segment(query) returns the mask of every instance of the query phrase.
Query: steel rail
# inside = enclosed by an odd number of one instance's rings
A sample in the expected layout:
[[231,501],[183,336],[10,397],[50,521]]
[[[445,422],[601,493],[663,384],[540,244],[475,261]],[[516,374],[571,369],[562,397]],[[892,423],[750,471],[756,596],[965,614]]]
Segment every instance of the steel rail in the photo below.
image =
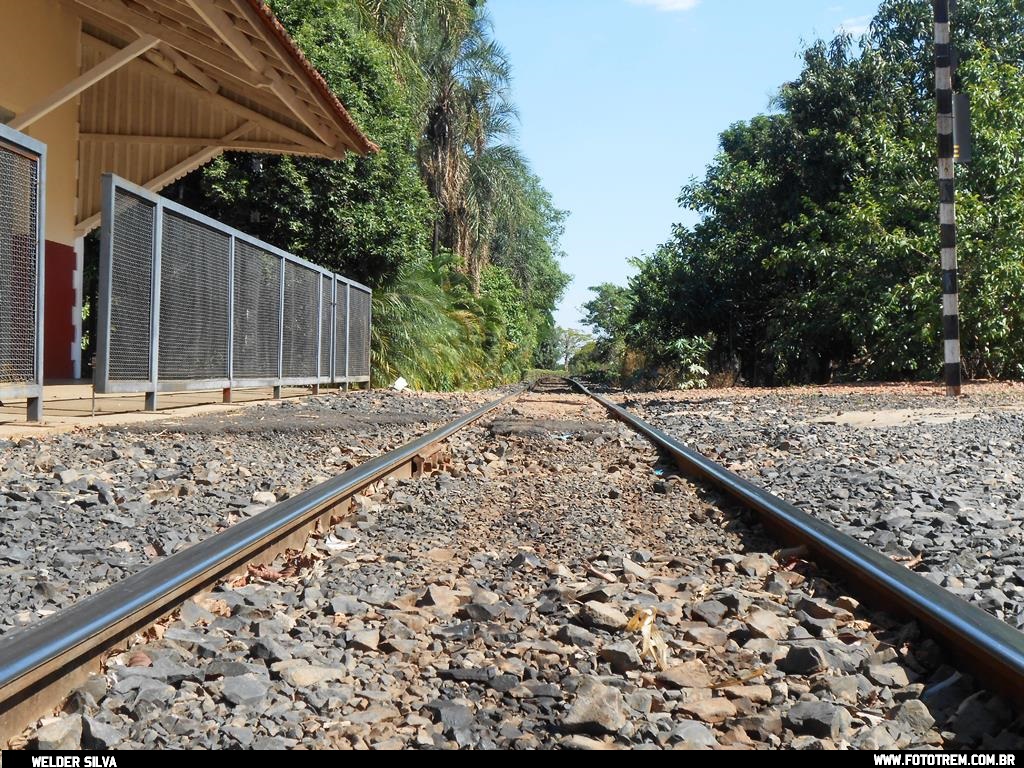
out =
[[74,604],[21,630],[0,638],[0,746],[18,734],[29,718],[23,717],[28,710],[42,712],[58,703],[74,687],[65,682],[78,668],[178,606],[184,599],[205,589],[315,521],[365,487],[395,472],[429,449],[525,391],[522,387],[394,450],[363,463],[169,557],[163,559]]
[[[52,707],[71,690],[78,674],[105,651],[177,607],[181,602],[298,534],[363,488],[391,474],[442,441],[523,392],[520,388],[384,455],[377,457],[120,581],[27,628],[0,639],[0,745],[17,734],[28,721]],[[574,380],[563,380],[600,404],[613,415],[673,457],[682,470],[708,482],[762,515],[764,522],[787,538],[807,545],[819,561],[826,562],[851,581],[898,610],[920,621],[961,655],[957,660],[974,669],[990,686],[1020,701],[1024,692],[1024,635],[987,613],[715,463]]]
[[607,399],[589,390],[578,381],[567,379],[573,386],[599,403],[616,418],[643,435],[675,460],[682,471],[706,481],[760,515],[767,526],[791,541],[807,546],[819,561],[825,562],[849,581],[883,602],[885,607],[916,619],[957,655],[956,661],[971,669],[991,687],[1024,705],[1024,634],[1002,621],[829,525],[723,467]]

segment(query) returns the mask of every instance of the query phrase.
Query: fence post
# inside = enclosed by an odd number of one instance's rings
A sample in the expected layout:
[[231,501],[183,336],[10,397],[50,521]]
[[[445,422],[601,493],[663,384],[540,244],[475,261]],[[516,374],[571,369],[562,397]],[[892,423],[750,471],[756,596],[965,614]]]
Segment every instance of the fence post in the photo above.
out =
[[113,244],[115,220],[114,199],[114,179],[108,172],[101,177],[101,245],[99,273],[96,352],[93,365],[93,391],[95,396],[97,380],[104,382],[109,381],[109,355],[111,339],[111,330],[113,263]]
[[153,261],[151,295],[150,373],[151,381],[151,391],[146,392],[146,400],[145,407],[147,411],[157,411],[159,372],[158,374],[159,359],[160,313],[162,253],[162,235],[164,212],[162,200],[158,198],[154,210],[154,228]]
[[27,399],[27,421],[40,423],[43,419],[44,403],[44,371],[43,364],[44,356],[45,240],[46,157],[45,150],[37,155],[37,208],[36,227],[37,231],[36,246],[36,315],[35,322],[36,328],[34,372],[35,383],[38,387],[38,395]]
[[368,304],[367,309],[367,336],[366,343],[367,347],[366,351],[367,357],[367,374],[368,378],[365,387],[369,391],[372,387],[372,295],[372,291],[369,290],[367,300]]
[[236,238],[232,235],[229,239],[228,270],[228,320],[226,370],[229,384],[222,392],[222,399],[224,403],[231,403],[232,397],[232,388],[234,375],[233,368],[234,362],[233,355],[234,351],[235,305],[234,296]]
[[351,366],[350,367],[351,349],[351,327],[352,317],[351,286],[347,281],[345,285],[346,295],[346,338],[345,361],[345,367],[346,389],[350,386],[349,382]]
[[283,379],[284,319],[285,307],[285,296],[286,260],[282,257],[280,258],[279,285],[280,289],[279,296],[279,317],[278,358],[277,375],[278,381],[273,390],[273,397],[277,399],[281,398],[282,394],[281,380]]
[[317,311],[317,331],[316,356],[316,375],[317,381],[312,387],[312,395],[320,395],[320,383],[322,360],[323,314],[323,273],[317,272],[317,290],[318,294]]
[[336,276],[332,273],[330,276],[330,305],[328,366],[327,376],[332,384],[336,379],[335,367],[336,333],[337,312],[336,291]]

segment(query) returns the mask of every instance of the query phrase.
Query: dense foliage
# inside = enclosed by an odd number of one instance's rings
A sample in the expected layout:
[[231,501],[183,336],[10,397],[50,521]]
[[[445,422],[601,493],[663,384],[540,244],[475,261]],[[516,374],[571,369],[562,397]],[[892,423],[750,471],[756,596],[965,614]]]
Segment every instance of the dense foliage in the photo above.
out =
[[569,281],[559,264],[563,217],[514,144],[515,111],[510,98],[510,63],[494,39],[483,1],[458,0],[270,0],[276,14],[365,131],[382,148],[376,155],[329,161],[315,158],[226,154],[166,193],[231,225],[371,286],[374,290],[374,375],[377,382],[389,382],[401,374],[413,385],[434,388],[469,387],[517,378],[531,365],[543,362],[542,347],[555,331],[551,313]]
[[[695,227],[676,226],[670,240],[638,263],[638,274],[630,281],[628,319],[621,325],[614,321],[611,336],[644,353],[651,364],[701,366],[700,355],[713,370],[732,371],[748,383],[769,384],[851,378],[934,378],[942,359],[931,3],[927,0],[884,0],[867,34],[858,41],[845,36],[813,44],[803,52],[800,76],[780,88],[771,112],[734,125],[721,134],[721,150],[703,177],[683,187],[678,203],[702,215]],[[954,41],[960,55],[959,80],[972,105],[975,161],[957,169],[962,345],[967,376],[1021,377],[1024,372],[1024,71],[1024,2],[1020,0],[960,0],[953,18]],[[593,302],[591,323],[601,330],[609,327],[602,306],[609,290],[603,286]]]

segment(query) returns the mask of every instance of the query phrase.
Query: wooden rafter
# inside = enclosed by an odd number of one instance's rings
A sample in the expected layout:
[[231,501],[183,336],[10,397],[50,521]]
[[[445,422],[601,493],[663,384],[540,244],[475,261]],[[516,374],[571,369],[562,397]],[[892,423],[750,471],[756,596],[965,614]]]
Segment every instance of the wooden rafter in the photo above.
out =
[[156,48],[146,52],[142,58],[159,67],[170,74],[176,74],[178,70],[170,59]]
[[[137,66],[146,67],[152,76],[190,90],[198,97],[223,108],[245,119],[261,125],[282,138],[308,148],[321,155],[326,155],[339,158],[344,156],[344,150],[336,150],[325,146],[311,137],[279,122],[273,118],[249,108],[223,95],[210,92],[188,80],[169,73],[148,61],[140,60]],[[90,42],[103,49],[113,49],[109,44],[89,35]]]
[[[112,133],[80,133],[80,139],[84,141],[97,142],[109,142],[125,144],[170,145],[175,146],[204,145],[214,145],[223,143],[223,137],[164,136]],[[238,140],[223,145],[225,149],[256,152],[283,153],[302,155],[319,155],[320,151],[315,151],[303,146],[289,143],[251,140]]]
[[[157,48],[144,54],[143,59],[169,73],[185,77],[213,93],[225,95],[228,91],[245,95],[246,100],[275,112],[287,112],[278,98],[267,89],[251,87],[241,79],[186,56],[167,44],[162,42]],[[77,3],[73,0],[60,0],[93,28],[109,31],[114,37],[134,37],[136,33],[128,26]],[[95,40],[100,40],[85,30],[84,34]],[[110,43],[106,40],[101,40],[105,45]]]
[[158,44],[158,39],[150,35],[143,35],[137,40],[124,48],[117,51],[101,62],[53,93],[16,116],[8,125],[16,130],[23,130],[46,115],[73,99],[87,89],[121,67],[142,55]]
[[142,33],[152,35],[178,50],[251,85],[270,85],[269,79],[264,75],[247,67],[232,56],[200,41],[192,36],[130,8],[121,0],[73,0],[78,5],[100,13]]
[[267,74],[268,64],[265,57],[255,49],[250,40],[239,30],[235,26],[230,16],[207,0],[185,0],[196,13],[220,38],[229,47],[253,70]]
[[329,128],[313,114],[308,105],[303,102],[290,85],[283,80],[280,74],[267,59],[235,25],[231,17],[209,0],[186,0],[191,8],[209,25],[232,51],[238,56],[253,70],[260,73],[269,80],[271,89],[306,126],[328,146],[334,146],[336,138]]
[[[235,0],[206,0],[224,8],[229,9],[234,15],[245,20],[254,28],[258,28],[261,23],[260,19],[248,2]],[[301,79],[307,75],[291,56],[284,56],[282,60],[286,69],[296,78]],[[358,145],[342,131],[341,135],[343,147],[356,151],[360,151]],[[319,101],[318,97],[314,95],[314,100]]]
[[207,147],[191,155],[179,163],[148,181],[144,182],[143,186],[151,190],[156,191],[198,167],[208,162],[224,151],[224,146],[238,139],[258,126],[252,122],[247,122],[222,136],[215,145]]
[[[178,12],[169,12],[165,6],[151,0],[116,0],[130,11],[145,17],[169,31],[184,35],[207,49],[230,55],[220,38],[193,12],[183,0],[172,0],[178,8]],[[269,83],[259,83],[260,87],[266,87]]]
[[[184,9],[180,3],[176,0],[144,0],[144,6],[156,12],[181,26],[195,28],[196,17],[192,13]],[[204,42],[209,40],[209,36]]]
[[158,49],[160,53],[170,60],[176,71],[187,77],[210,93],[217,94],[221,88],[216,81],[186,59],[174,49],[161,43]]
[[[175,165],[141,184],[147,189],[157,191],[172,182],[213,159],[222,153],[225,149],[238,139],[258,126],[253,122],[246,122],[216,140],[216,145],[207,146],[184,159]],[[98,212],[80,222],[76,227],[76,231],[80,237],[99,225],[101,214]]]

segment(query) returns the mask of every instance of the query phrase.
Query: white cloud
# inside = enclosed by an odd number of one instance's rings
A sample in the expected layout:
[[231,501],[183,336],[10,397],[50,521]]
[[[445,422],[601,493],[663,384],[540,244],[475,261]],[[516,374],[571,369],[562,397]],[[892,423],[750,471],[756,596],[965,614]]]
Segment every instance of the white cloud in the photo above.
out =
[[658,11],[665,12],[672,12],[687,11],[693,9],[699,4],[700,0],[629,0],[631,4],[651,7]]
[[871,15],[864,15],[843,20],[838,27],[837,32],[846,32],[856,37],[862,35],[868,31],[872,17]]

